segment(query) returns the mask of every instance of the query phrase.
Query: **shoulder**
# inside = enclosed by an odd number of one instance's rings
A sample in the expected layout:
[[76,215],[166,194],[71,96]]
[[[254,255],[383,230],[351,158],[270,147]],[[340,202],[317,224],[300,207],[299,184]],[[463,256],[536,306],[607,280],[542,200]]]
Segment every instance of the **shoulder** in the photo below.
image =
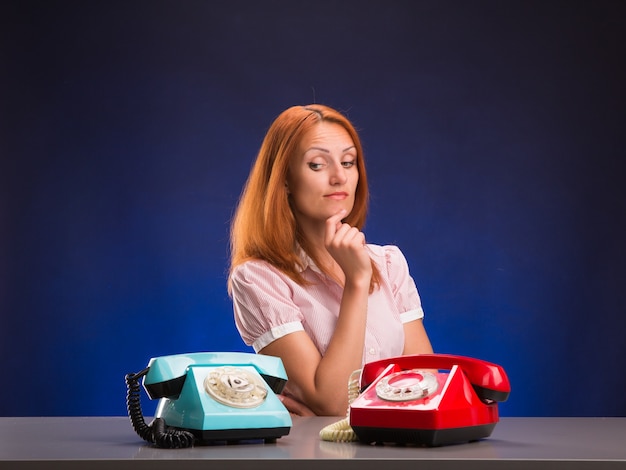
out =
[[383,245],[367,244],[367,246],[371,256],[376,260],[374,261],[391,262],[398,261],[405,262],[405,258],[400,248],[394,245]]
[[270,263],[266,261],[258,259],[251,259],[240,264],[233,269],[230,275],[231,282],[251,280],[257,280],[260,278],[269,278],[273,279],[278,278],[287,278],[287,276],[281,271]]
[[251,259],[235,267],[230,274],[228,281],[230,288],[234,290],[240,289],[254,289],[263,286],[277,290],[292,290],[294,286],[294,281],[285,273],[267,261],[256,259]]
[[408,263],[403,253],[397,245],[379,245],[367,244],[372,259],[378,266],[382,273],[390,278],[396,278],[397,276],[401,276],[408,271]]
[[286,299],[292,299],[297,286],[294,281],[276,267],[265,261],[259,260],[250,260],[239,265],[234,268],[228,280],[229,293],[233,300],[238,304],[244,303],[249,306],[256,305],[257,308],[262,305],[267,305],[282,301]]

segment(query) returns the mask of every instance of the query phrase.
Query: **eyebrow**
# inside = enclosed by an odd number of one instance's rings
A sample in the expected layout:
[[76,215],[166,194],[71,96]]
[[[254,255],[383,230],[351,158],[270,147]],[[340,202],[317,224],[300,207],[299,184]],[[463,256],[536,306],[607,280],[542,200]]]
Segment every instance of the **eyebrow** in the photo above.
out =
[[[316,146],[308,148],[304,153],[306,153],[305,154],[311,150],[316,150],[321,151],[325,153],[330,153],[330,150],[320,147],[314,147]],[[353,145],[342,150],[342,153],[345,153],[353,149],[356,149],[356,147],[357,146]]]

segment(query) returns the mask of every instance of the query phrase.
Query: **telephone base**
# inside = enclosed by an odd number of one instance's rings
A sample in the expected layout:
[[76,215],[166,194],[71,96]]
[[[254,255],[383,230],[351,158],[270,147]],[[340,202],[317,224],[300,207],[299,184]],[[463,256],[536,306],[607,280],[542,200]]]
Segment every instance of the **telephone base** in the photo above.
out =
[[361,442],[369,444],[378,443],[376,444],[392,443],[402,445],[412,444],[432,447],[476,441],[490,436],[494,428],[496,423],[490,423],[479,425],[459,428],[437,429],[416,429],[394,428],[375,428],[359,426],[352,426],[355,433]]
[[208,443],[210,442],[225,441],[230,442],[263,440],[267,443],[272,443],[282,436],[288,435],[290,431],[290,427],[277,427],[275,428],[263,428],[210,430],[186,430],[193,433],[199,441]]

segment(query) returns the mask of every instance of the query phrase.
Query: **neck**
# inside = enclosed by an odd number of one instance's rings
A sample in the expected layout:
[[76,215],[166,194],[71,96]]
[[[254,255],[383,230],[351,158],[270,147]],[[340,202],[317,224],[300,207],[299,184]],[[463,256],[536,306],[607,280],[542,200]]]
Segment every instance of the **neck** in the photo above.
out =
[[325,226],[325,221],[319,222],[300,217],[296,214],[297,223],[299,227],[299,231],[306,240],[308,249],[314,252],[317,257],[329,256],[324,244],[326,227]]
[[345,277],[341,268],[327,250],[325,244],[325,233],[326,229],[325,222],[317,223],[312,223],[309,221],[299,221],[301,233],[306,237],[306,248],[310,255],[315,261],[319,268],[343,286]]

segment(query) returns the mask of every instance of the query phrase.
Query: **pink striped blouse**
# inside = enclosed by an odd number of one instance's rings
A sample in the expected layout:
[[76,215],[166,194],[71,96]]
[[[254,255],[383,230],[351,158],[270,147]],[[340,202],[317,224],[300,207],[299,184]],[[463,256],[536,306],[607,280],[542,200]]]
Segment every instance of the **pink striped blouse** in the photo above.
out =
[[[312,260],[304,255],[305,267],[302,275],[313,284],[302,287],[267,262],[258,260],[249,261],[235,268],[231,277],[235,322],[243,341],[257,352],[275,340],[296,331],[306,331],[322,355],[326,352],[335,327],[342,295],[342,287],[321,273]],[[424,316],[418,291],[410,274],[406,260],[399,248],[391,245],[381,246],[369,244],[370,255],[381,271],[381,285],[369,296],[363,363],[402,354],[404,343],[403,323],[419,319]]]

